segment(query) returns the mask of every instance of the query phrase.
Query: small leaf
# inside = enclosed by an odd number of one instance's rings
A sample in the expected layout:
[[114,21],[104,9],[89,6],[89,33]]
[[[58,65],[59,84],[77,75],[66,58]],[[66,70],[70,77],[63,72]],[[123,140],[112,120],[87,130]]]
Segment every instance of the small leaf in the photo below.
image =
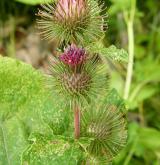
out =
[[102,43],[98,43],[93,46],[89,47],[89,50],[94,53],[98,53],[99,54],[103,56],[101,57],[105,57],[110,59],[113,60],[121,62],[128,62],[128,53],[123,49],[117,49],[116,46],[112,45],[109,47],[108,48],[104,47]]

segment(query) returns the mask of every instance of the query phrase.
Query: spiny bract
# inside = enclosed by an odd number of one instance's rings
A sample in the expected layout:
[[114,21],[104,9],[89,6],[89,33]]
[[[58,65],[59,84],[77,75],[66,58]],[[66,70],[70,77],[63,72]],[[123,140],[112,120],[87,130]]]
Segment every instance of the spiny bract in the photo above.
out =
[[38,27],[43,38],[50,40],[55,40],[55,39],[61,44],[65,42],[65,44],[75,42],[73,43],[84,45],[84,44],[89,42],[93,42],[99,39],[100,39],[103,34],[103,29],[102,27],[106,25],[106,21],[105,21],[107,16],[104,8],[102,3],[98,5],[98,2],[94,0],[58,0],[55,2],[53,2],[49,4],[43,5],[42,4],[42,9],[40,9],[37,15],[41,18],[37,19]]
[[[123,100],[115,98],[114,97],[114,91],[111,91],[108,96],[109,99],[113,100],[110,102],[106,100],[102,103],[99,100],[97,105],[96,101],[87,107],[82,112],[81,134],[82,137],[88,137],[93,138],[93,140],[87,149],[90,154],[88,158],[88,163],[100,165],[98,164],[106,164],[107,162],[111,162],[113,159],[120,151],[125,145],[127,139],[126,118],[122,110],[123,109],[124,110],[125,108],[123,102]],[[113,102],[115,101],[116,103]]]

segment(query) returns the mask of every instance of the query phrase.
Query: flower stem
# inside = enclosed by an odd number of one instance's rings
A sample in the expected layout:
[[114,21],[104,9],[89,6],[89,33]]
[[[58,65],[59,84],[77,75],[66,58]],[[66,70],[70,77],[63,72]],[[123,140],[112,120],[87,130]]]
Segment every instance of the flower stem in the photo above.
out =
[[136,0],[134,0],[130,11],[129,14],[130,15],[125,15],[125,20],[127,25],[128,39],[128,48],[129,56],[129,60],[127,68],[127,73],[125,86],[124,95],[124,99],[128,99],[129,95],[130,89],[132,78],[133,71],[134,57],[134,32],[133,25],[135,12],[136,4]]
[[78,139],[80,136],[80,111],[79,107],[75,104],[74,109],[74,129],[75,139]]

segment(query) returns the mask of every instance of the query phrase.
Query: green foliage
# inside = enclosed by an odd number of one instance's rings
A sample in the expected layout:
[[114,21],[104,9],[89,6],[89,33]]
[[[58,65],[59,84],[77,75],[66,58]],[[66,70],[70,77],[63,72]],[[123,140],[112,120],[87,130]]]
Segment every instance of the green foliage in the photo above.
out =
[[110,59],[114,61],[124,62],[128,62],[128,53],[123,49],[119,49],[115,47],[117,46],[112,45],[109,47],[108,48],[104,47],[104,45],[100,42],[97,43],[88,47],[89,51],[91,51],[93,53],[97,53],[101,55],[103,60],[103,58],[105,58]]
[[35,165],[46,165],[44,164],[51,165],[60,165],[58,164],[65,165],[74,165],[79,164],[82,162],[83,158],[83,154],[79,147],[74,141],[73,139],[68,139],[62,136],[44,135],[36,134],[38,135],[32,135],[31,141],[32,143],[30,147],[26,151],[24,154],[23,163]]
[[[44,113],[48,111],[48,108],[56,114],[56,108],[54,108],[54,104],[49,96],[49,92],[44,88],[44,79],[43,75],[39,72],[34,70],[31,66],[12,59],[0,57],[0,87],[1,85],[0,92],[0,149],[0,164],[11,164],[12,161],[15,164],[20,164],[22,154],[28,144],[27,140],[29,136],[32,132],[39,132],[44,133],[51,132],[51,130],[42,120],[40,111]],[[58,126],[61,127],[59,121],[55,121],[54,126],[58,128]]]
[[0,84],[1,88],[0,89],[0,103],[1,111],[0,116],[2,121],[4,121],[11,118],[12,116],[17,115],[17,116],[21,121],[25,122],[27,128],[31,131],[35,129],[41,129],[41,126],[43,122],[38,119],[42,117],[39,113],[40,110],[43,111],[47,108],[47,105],[52,103],[53,102],[49,103],[49,95],[46,91],[44,87],[44,79],[43,75],[39,72],[35,71],[31,66],[27,65],[15,60],[7,58],[2,58],[1,56],[0,61]]
[[[128,143],[126,148],[123,151],[118,157],[116,157],[114,165],[115,164],[120,164],[123,162],[125,162],[125,164],[130,164],[129,162],[131,158],[132,155],[136,155],[138,157],[143,157],[143,158],[146,162],[154,159],[156,156],[160,151],[160,145],[159,140],[160,136],[160,132],[152,128],[143,127],[139,127],[138,124],[134,123],[131,123],[129,126],[129,132],[128,130],[129,136]],[[145,153],[147,153],[150,155],[145,155]],[[145,165],[145,162],[144,163]]]
[[42,91],[41,89],[42,83],[42,78],[41,74],[37,72],[30,66],[23,64],[18,61],[12,60],[13,59],[4,58],[0,57],[0,78],[1,76],[0,83],[0,87],[1,85],[0,92],[0,96],[1,94],[0,101],[1,105],[8,106],[8,110],[7,111],[2,109],[4,113],[10,112],[8,113],[13,113],[17,112],[20,108],[25,110],[26,109],[30,109],[32,110],[34,106],[40,107],[42,103],[41,104],[41,99],[39,98]]
[[115,14],[119,12],[120,11],[126,11],[131,9],[132,5],[136,0],[110,0],[114,5],[111,6],[109,10],[110,15],[111,14]]
[[[26,137],[24,134],[23,129],[22,131],[21,125],[17,117],[12,117],[12,119],[4,121],[0,121],[0,165],[4,165],[13,164],[14,161],[14,165],[19,164],[20,164],[22,154],[25,149],[28,145]],[[1,108],[0,110],[0,115],[1,113]],[[2,110],[6,110],[8,109],[4,109]]]
[[129,104],[132,109],[136,108],[140,102],[149,98],[154,95],[159,91],[160,73],[159,71],[160,69],[159,61],[157,60],[153,60],[152,57],[149,57],[140,62],[137,62],[135,65],[135,80],[133,86],[133,90],[132,88],[131,94],[129,98]]
[[36,5],[46,3],[52,2],[54,0],[14,0],[18,2],[19,2],[30,5]]

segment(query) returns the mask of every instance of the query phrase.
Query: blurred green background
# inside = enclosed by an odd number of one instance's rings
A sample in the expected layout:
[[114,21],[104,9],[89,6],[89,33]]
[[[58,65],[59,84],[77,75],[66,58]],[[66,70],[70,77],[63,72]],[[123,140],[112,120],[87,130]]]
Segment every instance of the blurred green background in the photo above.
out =
[[[128,49],[129,44],[134,43],[134,57],[133,76],[131,86],[131,88],[127,102],[128,107],[128,111],[127,115],[129,124],[128,129],[129,134],[127,147],[115,158],[114,165],[160,165],[160,0],[138,0],[135,4],[135,0],[104,0],[108,10],[108,27],[104,41],[106,47],[113,44],[120,48]],[[36,18],[35,14],[41,2],[47,2],[47,0],[0,0],[0,54],[3,56],[8,56],[13,58],[17,58],[45,72],[47,70],[49,57],[53,55],[56,47],[55,43],[49,43],[40,40],[35,27],[36,26],[35,22]],[[127,64],[112,63],[111,71],[112,75],[111,80],[111,85],[116,88],[123,97]],[[134,30],[134,40],[128,36],[129,23],[133,23],[132,30]],[[135,14],[132,20],[128,20],[133,9],[135,10]]]

